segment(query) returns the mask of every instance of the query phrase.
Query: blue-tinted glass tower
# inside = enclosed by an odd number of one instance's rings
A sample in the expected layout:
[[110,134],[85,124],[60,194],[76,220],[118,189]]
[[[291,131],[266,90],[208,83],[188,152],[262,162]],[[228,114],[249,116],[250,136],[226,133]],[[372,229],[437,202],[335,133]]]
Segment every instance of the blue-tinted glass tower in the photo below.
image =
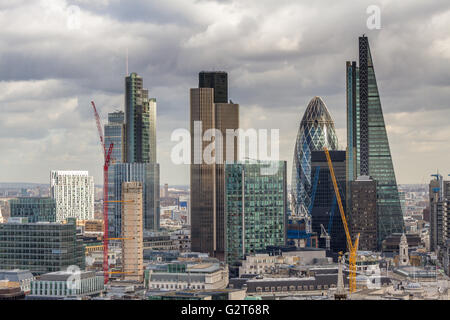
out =
[[335,131],[334,123],[323,100],[319,97],[314,97],[309,103],[300,124],[295,145],[292,172],[292,214],[301,215],[308,213],[308,208],[311,202],[312,186],[312,182],[313,176],[311,168],[311,153],[314,151],[322,151],[325,146],[330,150],[338,150],[338,140]]
[[[114,175],[113,180],[114,183],[111,192],[111,197],[115,199],[122,199],[122,182],[142,182],[143,186],[143,207],[144,229],[152,231],[159,229],[160,225],[159,170],[159,164],[145,163],[119,163],[112,165]],[[121,236],[122,210],[122,203],[112,203],[113,209],[109,218],[109,231],[110,237],[117,237]]]

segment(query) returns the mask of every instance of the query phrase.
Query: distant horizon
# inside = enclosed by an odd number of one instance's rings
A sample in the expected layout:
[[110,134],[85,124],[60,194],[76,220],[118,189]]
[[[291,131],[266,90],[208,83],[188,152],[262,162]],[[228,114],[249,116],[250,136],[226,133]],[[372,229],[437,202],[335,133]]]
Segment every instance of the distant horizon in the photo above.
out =
[[[2,185],[11,184],[16,184],[20,185],[21,184],[25,185],[50,186],[50,184],[49,183],[29,182],[0,182],[0,188],[5,187]],[[401,183],[396,184],[399,186],[408,185],[424,185],[426,186],[430,183],[409,183],[407,184]],[[190,185],[188,184],[168,184],[169,187],[190,187]],[[103,185],[100,185],[96,184],[93,186],[98,187],[103,187]],[[160,184],[160,187],[164,187],[165,184]],[[288,187],[290,187],[290,184],[287,184]]]

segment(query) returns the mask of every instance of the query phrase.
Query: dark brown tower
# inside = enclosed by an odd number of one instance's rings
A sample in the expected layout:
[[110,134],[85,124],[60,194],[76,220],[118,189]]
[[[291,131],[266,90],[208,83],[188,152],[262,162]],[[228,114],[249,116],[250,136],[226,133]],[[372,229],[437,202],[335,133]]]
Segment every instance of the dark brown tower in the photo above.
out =
[[[223,260],[225,248],[224,183],[224,163],[228,156],[237,161],[237,139],[234,137],[234,147],[228,145],[228,153],[234,151],[233,155],[227,155],[226,130],[231,129],[235,130],[239,128],[239,104],[226,103],[228,92],[221,92],[220,98],[216,100],[215,89],[218,84],[218,90],[227,90],[226,73],[202,72],[199,75],[199,83],[202,87],[190,90],[190,120],[191,142],[191,175],[190,179],[191,199],[191,227],[192,251],[204,252]],[[220,147],[223,156],[220,162],[206,164],[203,158],[204,149],[213,143],[216,156]],[[222,135],[222,145],[216,137],[209,141],[203,141],[203,134],[210,129],[217,129]],[[214,73],[224,78],[226,83],[212,81]],[[201,128],[195,129],[195,123],[201,124]],[[220,102],[225,99],[225,103]]]

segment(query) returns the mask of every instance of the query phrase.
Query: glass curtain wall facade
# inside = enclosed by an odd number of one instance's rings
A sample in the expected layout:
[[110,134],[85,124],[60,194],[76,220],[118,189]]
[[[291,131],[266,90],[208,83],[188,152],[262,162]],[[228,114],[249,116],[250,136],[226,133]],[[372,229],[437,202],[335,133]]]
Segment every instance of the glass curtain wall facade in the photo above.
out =
[[[108,200],[111,201],[121,200],[114,197],[114,164],[124,162],[126,148],[125,143],[125,113],[122,111],[117,111],[108,114],[108,123],[104,127],[105,141],[105,145],[108,149],[111,143],[115,144],[111,155],[111,164],[108,171]],[[108,205],[108,220],[112,222],[115,215],[115,211],[114,213],[116,207],[114,202],[110,202]],[[111,225],[109,221],[109,225]]]
[[126,79],[125,84],[125,100],[126,138],[126,162],[131,163],[137,162],[140,163],[156,163],[156,99],[148,97],[148,90],[143,89],[143,79],[135,73],[131,73]]
[[104,126],[105,144],[106,148],[110,148],[109,147],[112,142],[114,145],[113,150],[111,156],[111,163],[119,163],[123,162],[124,154],[124,150],[125,142],[124,144],[125,134],[125,115],[123,111],[116,111],[108,114],[108,123]]
[[313,175],[311,169],[311,152],[316,151],[322,151],[325,146],[330,150],[338,150],[338,139],[335,130],[334,123],[323,100],[319,97],[314,97],[309,103],[300,124],[295,145],[292,172],[292,182],[291,186],[292,190],[292,214],[299,215],[307,214],[311,202],[312,184]]
[[[159,164],[141,163],[121,163],[112,165],[114,173],[114,184],[112,192],[114,199],[122,199],[122,186],[123,182],[141,182],[143,185],[143,210],[144,230],[153,231],[158,231],[160,224],[159,171]],[[113,213],[109,217],[109,231],[110,237],[121,237],[122,215],[122,202],[112,204],[114,207]]]
[[[322,223],[330,236],[330,251],[335,252],[346,251],[347,246],[345,232],[340,214],[330,173],[325,153],[322,151],[313,151],[311,155],[311,165],[314,175],[318,167],[319,176],[313,205],[311,214],[312,220],[312,231],[320,235]],[[343,206],[347,218],[347,212],[345,204],[346,194],[346,151],[330,151],[330,156],[333,166]],[[326,248],[325,238],[319,238],[319,247]]]
[[19,269],[30,270],[34,275],[64,270],[71,265],[76,265],[81,269],[85,269],[85,252],[82,240],[77,240],[76,229],[76,223],[73,221],[66,224],[54,223],[10,223],[0,224],[0,269]]
[[13,199],[9,201],[10,209],[10,217],[19,217],[28,218],[28,222],[32,223],[37,222],[56,222],[56,204],[55,200],[51,198],[28,197],[26,198],[21,198]]
[[[160,210],[159,165],[157,161],[156,138],[156,99],[149,97],[148,90],[143,88],[143,78],[135,73],[131,73],[125,80],[125,153],[123,158],[124,163],[111,166],[114,176],[111,196],[115,200],[121,200],[122,182],[142,182],[144,191],[144,230],[153,231],[158,231],[160,227]],[[112,227],[110,231],[110,235],[120,235],[121,217],[122,211],[120,203],[113,206],[113,213],[109,220]]]
[[359,176],[371,176],[377,183],[378,246],[388,236],[393,233],[401,233],[404,229],[404,223],[394,169],[382,110],[368,38],[364,36],[359,38],[359,67],[356,66],[356,62],[347,62],[346,72],[347,82],[347,109],[348,167],[348,181],[354,181]]
[[[265,250],[267,246],[280,246],[285,245],[286,239],[287,209],[286,161],[271,162],[260,161],[256,163],[247,162],[243,163],[226,164],[225,169],[226,239],[226,262],[231,265],[240,260],[244,259],[245,255]],[[279,166],[277,172],[273,174],[265,174],[263,169],[275,165]]]

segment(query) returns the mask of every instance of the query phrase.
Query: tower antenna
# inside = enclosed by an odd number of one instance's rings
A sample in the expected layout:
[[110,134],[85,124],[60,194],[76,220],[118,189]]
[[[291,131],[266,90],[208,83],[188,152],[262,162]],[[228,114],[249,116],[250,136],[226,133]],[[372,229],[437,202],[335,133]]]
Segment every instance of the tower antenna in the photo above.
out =
[[128,76],[128,47],[126,50],[126,76]]

